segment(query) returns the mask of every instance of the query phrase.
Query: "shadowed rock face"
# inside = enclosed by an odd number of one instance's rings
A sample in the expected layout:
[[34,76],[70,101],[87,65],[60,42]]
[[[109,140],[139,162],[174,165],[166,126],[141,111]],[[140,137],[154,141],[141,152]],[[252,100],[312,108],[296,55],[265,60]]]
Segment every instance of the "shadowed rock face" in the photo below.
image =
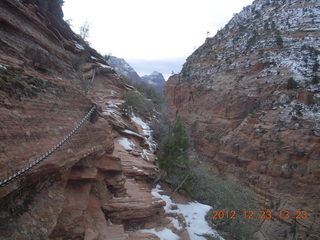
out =
[[165,80],[162,74],[162,73],[155,71],[149,75],[145,75],[141,77],[141,80],[146,83],[150,85],[156,89],[162,96],[163,94],[163,89],[165,84]]
[[[142,130],[127,118],[123,117],[117,105],[122,102],[121,96],[127,91],[121,79],[99,54],[73,33],[57,12],[62,12],[56,1],[46,1],[41,3],[55,4],[53,8],[44,8],[35,1],[1,0],[0,7],[0,181],[25,167],[53,147],[74,128],[77,123],[87,114],[93,102],[97,104],[99,113],[82,127],[62,148],[41,164],[21,178],[5,186],[0,188],[0,239],[129,239],[131,234],[125,231],[149,221],[154,222],[162,215],[163,202],[153,198],[148,184],[158,173],[153,154],[141,137]],[[126,129],[138,134],[125,137],[136,143],[135,152],[128,152],[119,145],[118,139],[125,136],[122,132]],[[135,239],[150,237],[158,238],[151,234],[134,233]]]
[[255,192],[262,209],[298,211],[305,210],[309,213],[308,219],[280,219],[277,214],[272,221],[264,221],[257,235],[258,239],[290,239],[295,236],[299,239],[320,239],[320,205],[320,96],[319,73],[320,49],[320,5],[319,1],[262,1],[257,0],[234,17],[215,37],[206,39],[205,43],[188,58],[181,72],[168,80],[165,87],[165,95],[170,106],[171,117],[178,113],[182,116],[189,129],[193,140],[194,148],[201,160],[211,163],[213,167],[225,174],[233,174],[252,188]]
[[130,79],[133,81],[137,82],[141,82],[141,78],[140,77],[137,73],[124,59],[115,57],[116,56],[109,56],[107,60],[108,64],[115,69],[115,70],[118,74]]

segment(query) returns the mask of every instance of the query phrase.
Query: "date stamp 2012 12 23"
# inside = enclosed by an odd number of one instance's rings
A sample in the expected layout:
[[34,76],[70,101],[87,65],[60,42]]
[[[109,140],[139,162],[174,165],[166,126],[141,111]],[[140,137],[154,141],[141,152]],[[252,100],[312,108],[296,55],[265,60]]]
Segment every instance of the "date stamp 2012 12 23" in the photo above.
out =
[[214,210],[213,212],[212,210],[212,215],[211,219],[215,220],[222,219],[270,219],[270,220],[274,218],[275,217],[286,220],[289,219],[305,219],[309,217],[308,213],[307,211],[297,210],[299,211],[279,210],[272,211],[270,210],[262,210],[258,211],[248,210],[243,211],[227,210],[224,211],[220,210]]

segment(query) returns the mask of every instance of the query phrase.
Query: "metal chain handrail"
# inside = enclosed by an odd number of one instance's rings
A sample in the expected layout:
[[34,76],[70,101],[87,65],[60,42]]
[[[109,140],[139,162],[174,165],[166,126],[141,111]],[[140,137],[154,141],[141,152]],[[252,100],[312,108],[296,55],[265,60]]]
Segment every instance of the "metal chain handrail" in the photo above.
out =
[[0,182],[0,187],[1,187],[20,177],[27,172],[43,161],[55,152],[66,142],[75,134],[78,130],[90,117],[94,112],[96,109],[96,105],[94,105],[86,115],[75,127],[70,133],[66,136],[56,145],[43,155],[33,162],[27,167],[22,169],[9,177],[6,179]]

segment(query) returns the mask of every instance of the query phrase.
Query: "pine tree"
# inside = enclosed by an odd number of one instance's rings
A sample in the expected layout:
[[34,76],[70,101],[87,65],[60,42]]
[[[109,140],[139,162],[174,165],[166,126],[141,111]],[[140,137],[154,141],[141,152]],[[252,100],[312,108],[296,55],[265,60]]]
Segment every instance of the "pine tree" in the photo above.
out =
[[157,155],[160,168],[166,172],[167,180],[175,186],[189,171],[190,166],[190,162],[188,156],[188,150],[190,147],[190,143],[188,135],[186,130],[181,121],[180,117],[178,115],[173,125],[172,129],[169,133],[163,140],[160,145]]

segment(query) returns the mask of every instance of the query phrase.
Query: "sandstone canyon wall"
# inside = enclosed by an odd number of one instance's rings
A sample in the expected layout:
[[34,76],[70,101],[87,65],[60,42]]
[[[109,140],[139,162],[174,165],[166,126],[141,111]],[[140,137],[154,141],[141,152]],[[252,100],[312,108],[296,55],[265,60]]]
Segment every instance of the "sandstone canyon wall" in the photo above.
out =
[[[154,161],[153,149],[141,125],[122,115],[118,106],[123,102],[121,97],[128,90],[122,80],[98,53],[71,31],[68,25],[62,20],[61,1],[55,0],[38,1],[0,0],[0,170],[0,180],[4,179],[27,166],[66,136],[91,108],[93,103],[97,104],[98,112],[58,151],[48,159],[22,177],[0,188],[0,239],[15,239],[19,240],[48,239],[160,239],[153,234],[134,231],[148,224],[153,226],[161,222],[164,202],[152,196],[150,184],[159,172]],[[130,141],[131,148],[127,149],[123,142]]]
[[179,113],[189,128],[195,150],[201,160],[210,163],[212,167],[225,174],[233,174],[252,188],[255,192],[262,209],[295,211],[304,210],[308,211],[309,217],[305,219],[280,219],[276,213],[273,220],[265,220],[256,235],[258,239],[320,239],[320,83],[320,2],[316,0],[257,0],[234,16],[230,22],[212,38],[207,38],[204,44],[195,51],[187,60],[180,74],[175,75],[168,80],[165,87],[165,93],[172,117]]

